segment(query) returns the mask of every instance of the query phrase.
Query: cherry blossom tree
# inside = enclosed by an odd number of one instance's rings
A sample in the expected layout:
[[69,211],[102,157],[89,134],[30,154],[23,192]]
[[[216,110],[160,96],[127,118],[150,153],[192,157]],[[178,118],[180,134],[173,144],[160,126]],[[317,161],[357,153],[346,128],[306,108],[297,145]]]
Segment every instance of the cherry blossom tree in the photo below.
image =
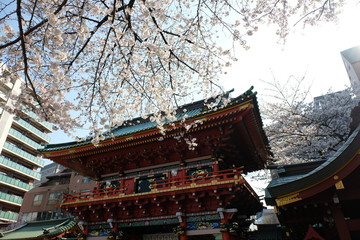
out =
[[276,81],[269,83],[274,96],[276,100],[265,104],[262,109],[264,115],[268,122],[265,128],[274,157],[274,161],[279,164],[285,164],[302,162],[315,160],[326,159],[331,156],[339,149],[349,136],[351,119],[350,115],[351,111],[358,103],[358,99],[354,99],[354,94],[350,88],[337,92],[330,91],[326,94],[315,98],[309,102],[308,99],[311,87],[305,87],[304,77],[298,78],[292,76],[286,83],[282,85]]
[[67,132],[90,121],[92,132],[96,135],[137,115],[146,118],[149,113],[158,113],[151,117],[161,126],[165,119],[174,120],[175,110],[184,99],[188,102],[197,97],[209,97],[223,92],[218,80],[224,68],[236,60],[233,49],[238,45],[248,48],[247,39],[256,32],[261,24],[270,23],[277,25],[277,33],[281,39],[285,39],[291,26],[299,21],[306,24],[312,24],[319,20],[333,20],[343,3],[343,0],[311,0],[307,1],[263,0],[226,0],[222,1],[206,0],[191,0],[187,1],[175,0],[0,0],[0,40],[1,60],[8,68],[10,75],[2,76],[2,80],[13,77],[22,77],[24,82],[19,100],[45,120],[53,123]]

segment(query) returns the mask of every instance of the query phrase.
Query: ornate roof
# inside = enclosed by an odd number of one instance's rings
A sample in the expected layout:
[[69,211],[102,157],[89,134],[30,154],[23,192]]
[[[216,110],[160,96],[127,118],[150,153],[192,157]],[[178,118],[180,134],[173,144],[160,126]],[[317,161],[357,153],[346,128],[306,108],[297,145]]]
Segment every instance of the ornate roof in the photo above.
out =
[[[111,131],[112,135],[104,133],[108,135],[103,142],[116,138],[130,135],[145,131],[154,129],[158,130],[156,122],[150,121],[149,117],[145,119],[141,117],[129,120],[120,126],[113,127]],[[221,101],[218,105],[218,107],[210,110],[206,107],[205,103],[208,103],[216,101],[216,98],[212,98],[206,101],[202,100],[181,106],[177,111],[177,118],[180,119],[186,114],[188,120],[190,120],[210,113],[219,111],[219,107],[220,108],[224,107]],[[76,147],[76,146],[91,145],[91,136],[87,139],[82,141],[76,141],[64,143],[54,144],[48,144],[44,145],[44,148],[38,150],[44,153],[49,152]],[[230,100],[232,101],[226,106],[230,106],[240,102],[245,102],[251,99],[256,99],[256,93],[252,92],[253,86],[251,88],[239,96]],[[232,90],[224,94],[227,96],[234,90]],[[256,109],[258,110],[257,102],[254,100],[254,104],[256,104]]]
[[[123,125],[112,129],[113,138],[109,136],[97,146],[92,145],[91,138],[81,142],[73,142],[58,144],[49,144],[40,150],[44,156],[60,164],[71,168],[84,175],[96,178],[96,175],[108,174],[112,171],[119,172],[132,168],[126,165],[132,161],[137,167],[145,167],[160,164],[179,161],[193,157],[207,156],[211,155],[222,154],[232,140],[232,145],[226,151],[242,151],[243,159],[254,163],[249,168],[245,167],[245,172],[263,168],[269,154],[268,142],[262,127],[262,123],[256,97],[256,93],[252,92],[252,88],[241,95],[232,99],[226,106],[220,101],[221,97],[211,99],[206,102],[217,102],[217,107],[208,110],[204,100],[181,106],[178,110],[178,118],[187,113],[185,124],[193,125],[190,129],[186,130],[182,121],[177,121],[167,125],[166,136],[162,135],[154,122],[147,119],[138,118],[130,120]],[[199,144],[195,151],[189,151],[185,141],[185,137],[196,138]],[[147,162],[142,166],[140,164]],[[181,135],[182,139],[178,140]],[[195,124],[198,120],[199,124]]]
[[272,180],[266,189],[266,194],[265,198],[267,203],[273,205],[281,206],[307,198],[338,184],[360,165],[360,126],[358,126],[349,137],[342,147],[338,150],[336,154],[325,161],[320,165],[308,173],[282,177]]
[[0,233],[0,240],[36,240],[49,239],[61,235],[66,232],[71,230],[75,235],[83,233],[74,220],[70,218],[65,219],[60,219],[43,221],[39,221],[29,222],[19,227],[12,230]]

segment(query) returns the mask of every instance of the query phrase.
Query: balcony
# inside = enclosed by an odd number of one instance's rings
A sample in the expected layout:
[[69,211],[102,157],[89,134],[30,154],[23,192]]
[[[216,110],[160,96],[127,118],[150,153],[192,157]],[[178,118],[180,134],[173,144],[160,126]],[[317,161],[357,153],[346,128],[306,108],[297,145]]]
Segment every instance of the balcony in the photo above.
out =
[[31,132],[35,135],[40,138],[45,142],[47,143],[50,142],[50,137],[46,134],[42,132],[33,126],[22,119],[17,120],[13,121],[18,124],[22,127]]
[[8,212],[0,211],[0,220],[7,221],[17,221],[18,217],[18,214],[13,212],[7,211]]
[[6,203],[18,206],[22,206],[21,205],[23,201],[23,199],[21,197],[14,195],[7,194],[2,192],[0,192],[0,202],[6,202]]
[[[115,199],[118,201],[136,199],[152,198],[155,196],[162,196],[178,194],[187,194],[190,192],[195,192],[198,190],[212,190],[222,188],[232,188],[235,184],[237,185],[245,183],[241,174],[242,172],[240,168],[211,172],[199,174],[194,174],[189,176],[168,178],[151,181],[149,184],[148,191],[137,192],[135,189],[131,189],[127,186],[104,187],[85,192],[66,194],[64,195],[64,199],[62,205],[66,205],[79,204],[93,202],[100,202],[105,200],[112,201]],[[136,178],[132,180],[135,182]]]
[[52,128],[50,123],[46,122],[44,122],[38,121],[39,117],[33,112],[28,110],[23,110],[23,112],[27,115],[32,118],[46,128],[50,131],[52,131]]
[[5,150],[20,158],[25,160],[31,164],[35,165],[39,167],[43,167],[44,163],[44,161],[34,156],[23,150],[22,150],[12,143],[6,142],[4,144],[4,150]]
[[0,84],[8,90],[11,90],[13,87],[14,83],[12,81],[8,81],[5,83],[2,81],[0,81]]
[[40,180],[41,176],[40,173],[37,172],[23,166],[12,161],[6,157],[2,156],[0,156],[0,166],[7,169],[18,173],[19,174],[24,175],[31,178],[35,180]]
[[1,92],[1,89],[0,92],[0,100],[4,102],[8,101],[7,100],[7,95],[5,93]]
[[32,187],[32,186],[28,184],[17,179],[12,178],[4,175],[0,175],[0,184],[1,184],[12,187],[25,192],[31,189]]
[[34,150],[36,150],[42,147],[41,145],[27,137],[18,131],[11,128],[9,131],[9,133],[13,138],[17,139],[17,140],[22,142]]

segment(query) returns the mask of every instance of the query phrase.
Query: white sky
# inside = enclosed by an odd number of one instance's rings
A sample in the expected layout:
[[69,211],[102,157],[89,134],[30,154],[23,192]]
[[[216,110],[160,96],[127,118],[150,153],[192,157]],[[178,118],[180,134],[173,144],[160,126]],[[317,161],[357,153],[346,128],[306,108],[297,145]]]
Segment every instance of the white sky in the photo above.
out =
[[[360,32],[357,25],[360,21],[360,4],[354,5],[355,4],[346,7],[339,17],[338,23],[333,22],[329,23],[325,23],[321,22],[319,26],[308,26],[303,30],[301,23],[295,28],[295,32],[290,34],[285,45],[277,44],[278,39],[271,27],[264,25],[260,27],[258,32],[248,40],[251,50],[246,50],[240,49],[237,54],[238,62],[234,63],[232,67],[227,70],[228,74],[223,77],[224,87],[225,90],[235,89],[233,96],[237,96],[253,86],[258,93],[259,103],[266,100],[266,96],[265,84],[259,80],[271,81],[274,75],[277,80],[283,82],[287,80],[290,75],[301,77],[306,71],[306,80],[312,84],[311,93],[313,97],[324,94],[330,89],[334,91],[341,90],[350,85],[340,53],[342,51],[360,44]],[[59,143],[73,141],[68,136],[59,132],[51,134],[51,143]]]
[[258,93],[258,97],[262,99],[266,93],[265,89],[265,84],[259,80],[271,81],[274,75],[276,79],[283,82],[287,80],[290,75],[301,77],[306,71],[306,79],[312,86],[311,91],[312,97],[324,94],[331,88],[334,91],[342,90],[347,86],[351,86],[341,57],[340,52],[355,46],[360,45],[360,32],[358,26],[360,19],[360,4],[349,4],[339,16],[338,22],[324,23],[320,23],[319,26],[307,26],[304,30],[301,24],[295,27],[295,32],[291,33],[285,45],[281,45],[277,43],[278,39],[268,26],[261,26],[258,33],[248,40],[251,48],[247,51],[243,50],[239,52],[238,56],[239,61],[232,66],[228,71],[228,75],[223,78],[225,89],[235,88],[234,96],[239,95],[253,85]]

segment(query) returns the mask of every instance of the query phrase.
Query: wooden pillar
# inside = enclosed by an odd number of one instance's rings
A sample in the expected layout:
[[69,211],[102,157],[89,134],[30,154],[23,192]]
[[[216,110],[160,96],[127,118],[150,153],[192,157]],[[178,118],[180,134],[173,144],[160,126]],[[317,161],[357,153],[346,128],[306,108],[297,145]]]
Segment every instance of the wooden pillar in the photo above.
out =
[[188,236],[186,234],[186,228],[187,226],[185,217],[184,216],[182,223],[181,221],[180,226],[182,226],[185,230],[185,234],[181,235],[180,234],[179,240],[187,240],[188,238]]
[[184,230],[184,234],[179,235],[179,240],[187,240],[188,238],[186,234],[187,223],[186,222],[186,217],[185,213],[181,212],[177,212],[176,215],[178,218],[180,225]]
[[214,172],[218,172],[220,169],[219,170],[219,165],[218,161],[215,161],[213,165],[214,171]]
[[350,232],[343,214],[340,204],[336,204],[332,205],[332,212],[339,239],[342,240],[351,240],[351,237]]
[[[229,240],[231,239],[229,231],[224,231],[220,232],[222,233],[222,240]],[[229,222],[227,218],[224,218],[219,221],[224,224],[228,224]]]
[[184,169],[180,169],[182,170],[178,170],[178,174],[179,182],[181,185],[185,185],[186,181],[186,170]]
[[83,228],[84,228],[83,232],[85,236],[87,236],[89,232],[89,226],[88,225],[84,225]]
[[[230,209],[218,208],[217,211],[219,213],[220,217],[220,221],[221,223],[226,225],[229,224],[229,220],[231,220],[233,216],[237,211],[237,209]],[[230,230],[226,228],[226,230],[221,232],[222,234],[222,240],[230,240],[231,238],[229,231]]]
[[119,181],[120,183],[120,193],[125,193],[126,190],[124,189],[126,189],[125,182],[124,178],[123,178]]
[[118,232],[118,223],[111,223],[113,224],[112,231],[114,232]]

